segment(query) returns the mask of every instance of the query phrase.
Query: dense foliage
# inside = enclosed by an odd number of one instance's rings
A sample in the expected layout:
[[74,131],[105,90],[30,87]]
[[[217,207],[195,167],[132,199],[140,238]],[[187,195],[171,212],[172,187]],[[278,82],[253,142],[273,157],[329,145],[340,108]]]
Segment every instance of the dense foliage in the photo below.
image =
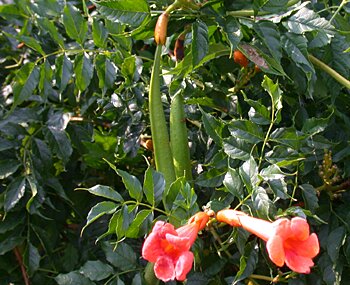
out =
[[[181,1],[180,8],[171,12],[167,30],[167,40],[161,51],[160,88],[166,122],[169,122],[170,106],[179,93],[184,99],[192,176],[178,177],[171,185],[155,167],[152,139],[149,105],[150,78],[156,46],[154,42],[154,28],[158,17],[173,1],[130,0],[68,1],[44,0],[16,0],[0,7],[0,284],[81,284],[132,285],[145,284],[151,269],[140,256],[143,242],[156,220],[167,220],[177,227],[201,209],[217,211],[228,207],[242,210],[256,217],[272,221],[281,217],[305,217],[320,240],[321,251],[310,274],[296,274],[286,267],[278,268],[268,259],[264,243],[240,229],[229,227],[212,220],[193,245],[195,261],[186,283],[190,285],[221,284],[298,284],[346,284],[350,278],[350,145],[350,33],[350,2],[345,0],[303,1],[271,0],[237,0]],[[176,40],[184,39],[182,47]]]

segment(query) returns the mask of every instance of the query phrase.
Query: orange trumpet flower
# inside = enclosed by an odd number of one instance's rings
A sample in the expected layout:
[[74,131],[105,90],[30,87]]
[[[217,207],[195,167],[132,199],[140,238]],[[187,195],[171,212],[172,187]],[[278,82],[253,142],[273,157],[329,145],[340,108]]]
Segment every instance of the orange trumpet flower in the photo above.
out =
[[165,282],[176,279],[180,281],[185,280],[188,273],[191,270],[194,257],[190,249],[197,237],[199,231],[204,228],[210,217],[204,212],[199,212],[190,218],[187,224],[175,230],[174,226],[172,224],[161,221],[157,221],[154,226],[150,235],[146,239],[142,248],[142,257],[150,262],[155,263],[154,267],[154,271],[157,278]]
[[261,219],[249,216],[242,212],[228,209],[217,212],[217,220],[237,227],[239,226],[267,242],[266,246],[269,256],[273,263],[280,267],[285,264],[293,271],[306,274],[310,273],[310,269],[314,264],[312,260],[319,252],[319,243],[317,235],[313,232],[310,236],[309,226],[306,220],[299,217],[295,217],[290,220],[286,218],[279,219],[272,223]]

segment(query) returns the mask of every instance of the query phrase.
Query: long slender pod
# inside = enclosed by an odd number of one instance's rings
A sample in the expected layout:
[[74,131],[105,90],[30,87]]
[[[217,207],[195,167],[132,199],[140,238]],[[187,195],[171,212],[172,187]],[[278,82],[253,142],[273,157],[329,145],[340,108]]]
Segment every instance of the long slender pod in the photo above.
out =
[[177,92],[174,96],[172,100],[170,114],[170,139],[173,158],[176,176],[177,178],[185,176],[187,181],[192,181],[192,173],[189,148],[188,141],[185,112],[184,111],[184,100],[182,92]]
[[157,45],[151,77],[149,95],[149,106],[151,129],[154,153],[156,169],[164,175],[165,180],[167,187],[176,179],[171,150],[169,140],[169,136],[166,121],[162,104],[160,89],[160,67],[161,59],[162,45]]

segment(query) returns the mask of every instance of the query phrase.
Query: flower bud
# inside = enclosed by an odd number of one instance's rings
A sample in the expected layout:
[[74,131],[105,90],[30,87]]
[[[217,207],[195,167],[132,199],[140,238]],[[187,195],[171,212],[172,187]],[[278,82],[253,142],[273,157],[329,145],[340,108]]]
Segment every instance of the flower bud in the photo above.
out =
[[167,34],[167,27],[169,18],[169,14],[165,12],[163,12],[158,18],[155,28],[154,34],[154,38],[157,45],[165,45]]

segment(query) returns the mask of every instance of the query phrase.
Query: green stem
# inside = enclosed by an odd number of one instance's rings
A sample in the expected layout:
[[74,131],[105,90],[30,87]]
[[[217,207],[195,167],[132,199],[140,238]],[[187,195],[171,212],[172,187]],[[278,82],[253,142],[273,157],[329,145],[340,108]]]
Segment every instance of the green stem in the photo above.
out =
[[175,181],[175,172],[173,163],[173,159],[170,146],[168,132],[163,108],[162,103],[160,89],[160,69],[162,46],[157,44],[151,78],[150,82],[149,99],[149,104],[150,120],[152,137],[154,152],[155,159],[156,169],[163,174],[166,183],[166,187],[169,187],[171,183]]
[[334,19],[336,16],[340,11],[343,7],[345,5],[350,1],[346,0],[343,0],[336,11],[335,12],[332,16],[330,20],[329,19],[330,24]]
[[170,117],[170,139],[173,158],[176,176],[177,178],[185,176],[188,181],[192,181],[192,173],[190,157],[190,153],[188,143],[186,120],[184,109],[184,100],[183,96],[180,91],[174,96],[171,104]]
[[349,89],[350,89],[350,81],[348,80],[333,69],[326,64],[321,61],[315,57],[313,55],[309,54],[309,59],[313,64],[327,73],[337,81],[344,86]]
[[[247,17],[256,16],[255,11],[252,9],[246,9],[248,10],[231,11],[227,12],[227,16],[228,15],[236,17]],[[294,5],[298,3],[301,0],[290,0],[286,5],[286,7],[289,7]],[[262,16],[267,15],[272,13],[265,11],[260,11],[256,14],[259,16]]]

